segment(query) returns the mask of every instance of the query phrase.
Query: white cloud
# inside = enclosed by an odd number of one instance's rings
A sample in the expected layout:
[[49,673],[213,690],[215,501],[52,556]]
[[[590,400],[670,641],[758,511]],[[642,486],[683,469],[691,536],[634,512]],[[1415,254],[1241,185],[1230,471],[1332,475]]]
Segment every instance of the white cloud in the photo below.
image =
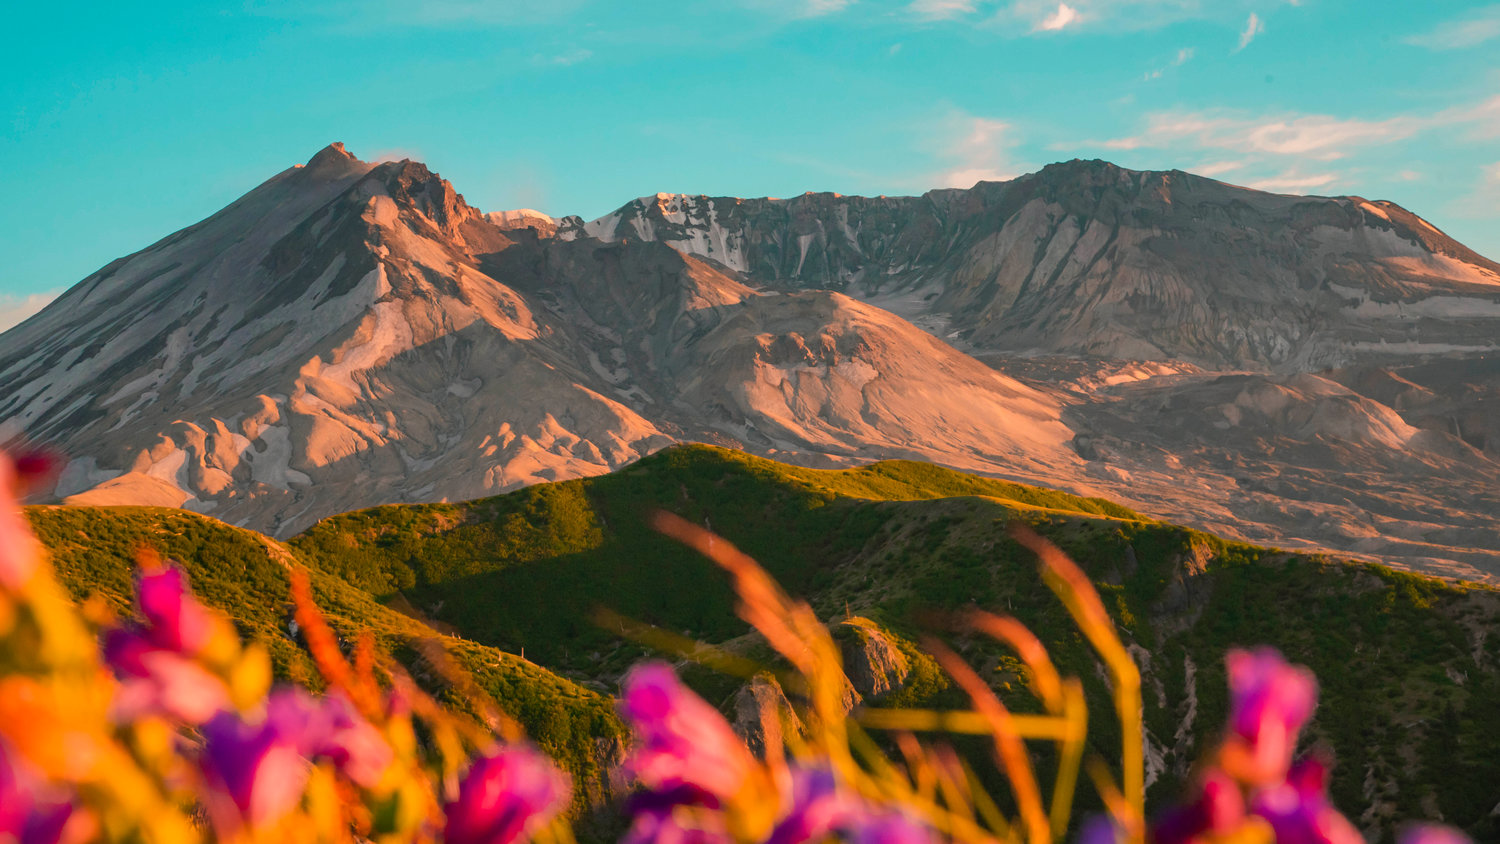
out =
[[1336,182],[1339,177],[1334,173],[1304,174],[1294,169],[1269,178],[1251,181],[1246,186],[1254,189],[1279,193],[1303,194],[1315,189],[1324,188]]
[[38,312],[64,291],[60,289],[51,291],[20,296],[12,294],[0,294],[0,331],[5,331],[16,325]]
[[980,181],[1000,181],[1013,178],[1021,172],[1009,158],[1008,151],[1016,142],[1013,125],[1005,121],[956,112],[940,123],[944,133],[938,149],[939,158],[947,162],[947,168],[935,177],[938,187],[968,188]]
[[1059,3],[1055,11],[1035,24],[1034,31],[1059,31],[1078,21],[1079,15],[1076,9],[1064,3]]
[[908,11],[917,16],[929,20],[937,20],[950,19],[972,13],[976,7],[976,0],[915,0],[908,7]]
[[1212,177],[1235,170],[1241,169],[1247,164],[1243,160],[1231,160],[1207,163],[1188,169],[1194,174],[1206,177]]
[[1469,14],[1443,22],[1428,32],[1410,36],[1404,40],[1409,44],[1439,50],[1463,49],[1472,47],[1500,37],[1500,5],[1492,5],[1473,10]]
[[1256,13],[1251,12],[1247,20],[1246,25],[1239,38],[1238,45],[1234,52],[1238,52],[1246,48],[1256,36],[1264,31],[1264,23]]
[[1500,219],[1500,161],[1482,166],[1472,190],[1452,202],[1449,209],[1454,216],[1467,219]]
[[1188,47],[1179,49],[1176,55],[1167,65],[1155,69],[1145,74],[1144,79],[1149,81],[1161,78],[1168,71],[1181,66],[1191,60],[1195,54],[1195,48]]
[[1350,147],[1390,142],[1410,137],[1423,128],[1421,119],[1403,116],[1377,121],[1339,118],[1327,115],[1288,115],[1268,117],[1255,117],[1228,110],[1211,110],[1196,112],[1160,112],[1149,115],[1147,129],[1136,135],[1095,143],[1107,149],[1130,150],[1144,148],[1192,147],[1326,160],[1342,158]]

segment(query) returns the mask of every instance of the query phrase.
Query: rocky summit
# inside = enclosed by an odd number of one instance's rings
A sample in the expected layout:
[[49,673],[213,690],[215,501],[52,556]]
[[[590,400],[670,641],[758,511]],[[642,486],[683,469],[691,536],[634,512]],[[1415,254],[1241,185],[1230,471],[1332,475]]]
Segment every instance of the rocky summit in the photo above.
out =
[[677,441],[714,442],[817,467],[900,456],[1117,499],[1146,512],[1252,541],[1330,550],[1477,580],[1500,579],[1500,380],[1494,339],[1500,326],[1500,267],[1387,201],[1271,195],[1180,172],[1135,172],[1101,162],[1069,161],[1017,179],[907,197],[712,198],[658,193],[592,222],[527,210],[482,213],[420,162],[364,163],[335,143],[200,223],[101,269],[0,339],[0,439],[28,438],[70,456],[49,499],[74,504],[138,503],[184,507],[283,537],[337,512],[385,503],[479,498],[535,482],[601,474]]

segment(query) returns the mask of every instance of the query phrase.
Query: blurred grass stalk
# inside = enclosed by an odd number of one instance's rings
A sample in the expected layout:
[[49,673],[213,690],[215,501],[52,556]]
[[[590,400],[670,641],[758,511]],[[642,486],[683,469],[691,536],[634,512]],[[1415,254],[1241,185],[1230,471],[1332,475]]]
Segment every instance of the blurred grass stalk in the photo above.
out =
[[[1110,677],[1115,711],[1122,728],[1121,762],[1117,778],[1102,758],[1083,760],[1088,713],[1080,679],[1060,676],[1041,642],[1018,620],[975,611],[960,619],[961,628],[986,635],[1010,647],[1028,667],[1028,685],[1046,712],[1040,715],[1012,714],[972,668],[938,639],[924,638],[924,647],[969,695],[974,709],[961,711],[863,708],[848,714],[841,704],[846,681],[837,645],[808,605],[789,597],[754,560],[717,535],[673,514],[658,512],[653,519],[654,528],[703,554],[730,574],[739,598],[738,611],[801,674],[811,706],[806,737],[786,737],[795,757],[825,760],[845,782],[867,797],[901,802],[921,812],[934,828],[962,842],[1014,841],[1041,844],[1062,840],[1068,831],[1080,767],[1085,767],[1117,827],[1132,844],[1145,842],[1143,716],[1139,673],[1088,577],[1059,549],[1022,524],[1012,523],[1011,536],[1039,556],[1042,576],[1103,661]],[[1007,819],[959,757],[947,746],[927,747],[915,741],[914,733],[988,735],[994,742],[997,759],[1014,793],[1018,817]],[[1054,743],[1060,764],[1045,807],[1025,741]],[[693,654],[694,644],[659,632],[649,638],[689,658],[747,675],[752,669],[719,652]],[[862,730],[893,731],[905,762],[904,773]]]

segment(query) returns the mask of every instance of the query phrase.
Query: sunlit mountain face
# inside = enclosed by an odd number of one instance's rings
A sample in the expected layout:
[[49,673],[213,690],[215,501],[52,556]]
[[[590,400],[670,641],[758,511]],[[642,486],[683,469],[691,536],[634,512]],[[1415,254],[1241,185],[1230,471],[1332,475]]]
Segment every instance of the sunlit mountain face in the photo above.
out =
[[601,474],[678,441],[709,441],[816,467],[900,456],[1112,498],[1150,514],[1281,547],[1320,548],[1483,581],[1500,576],[1500,367],[1494,346],[1500,311],[1500,267],[1389,201],[1273,195],[1182,172],[1129,171],[1100,161],[1068,161],[1019,178],[898,198],[808,194],[783,200],[655,194],[593,221],[524,211],[482,213],[419,162],[365,163],[336,144],[271,179],[210,218],[103,268],[0,339],[0,412],[8,435],[48,444],[70,456],[49,497],[69,503],[145,503],[184,507],[283,537],[337,512],[383,503],[475,498],[542,481]]

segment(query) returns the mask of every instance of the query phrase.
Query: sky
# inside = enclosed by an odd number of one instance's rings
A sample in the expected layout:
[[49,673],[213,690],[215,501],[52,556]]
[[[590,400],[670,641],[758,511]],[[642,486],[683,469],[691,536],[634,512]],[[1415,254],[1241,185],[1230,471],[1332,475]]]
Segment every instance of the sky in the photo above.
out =
[[827,190],[850,194],[907,194],[1015,176],[1063,159],[1099,157],[1133,169],[1181,169],[1268,191],[1391,199],[1484,254],[1500,260],[1500,4],[1387,0],[700,0],[276,0],[104,3],[55,1],[10,7],[0,40],[0,151],[9,174],[0,220],[0,329],[18,320],[103,265],[208,216],[262,181],[338,140],[364,160],[408,157],[426,162],[483,211],[524,207],[593,219],[638,196],[666,192],[772,197]]

